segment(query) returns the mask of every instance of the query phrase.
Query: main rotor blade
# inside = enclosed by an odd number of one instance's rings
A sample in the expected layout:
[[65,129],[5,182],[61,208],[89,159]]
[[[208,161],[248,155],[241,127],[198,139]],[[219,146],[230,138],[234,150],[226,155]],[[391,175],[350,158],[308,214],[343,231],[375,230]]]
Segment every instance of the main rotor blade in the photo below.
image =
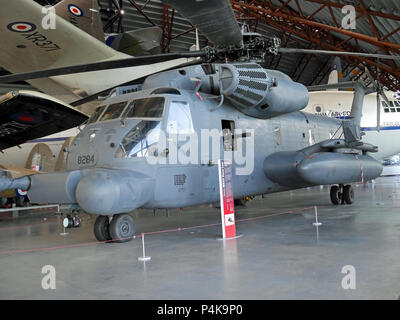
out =
[[17,74],[13,74],[0,77],[0,83],[9,83],[48,77],[66,75],[78,73],[114,69],[138,66],[163,62],[176,59],[183,58],[200,57],[205,55],[205,52],[201,51],[192,51],[192,52],[160,54],[147,56],[135,57],[123,59],[104,61],[86,64],[62,67],[41,70]]
[[341,82],[332,84],[316,85],[312,86],[308,86],[307,88],[309,92],[316,91],[322,91],[330,89],[342,89],[353,88],[359,83],[355,82],[349,81],[347,82]]
[[229,0],[163,0],[163,3],[169,5],[175,9],[189,21],[194,26],[211,42],[217,47],[235,46],[240,47],[242,43],[242,34],[234,14],[231,4]]
[[358,56],[374,58],[385,59],[396,60],[400,60],[400,56],[377,54],[376,54],[357,52],[350,52],[334,51],[320,50],[308,49],[286,48],[279,48],[279,52],[282,53],[293,53],[314,54],[322,54],[340,56],[340,55],[347,56]]

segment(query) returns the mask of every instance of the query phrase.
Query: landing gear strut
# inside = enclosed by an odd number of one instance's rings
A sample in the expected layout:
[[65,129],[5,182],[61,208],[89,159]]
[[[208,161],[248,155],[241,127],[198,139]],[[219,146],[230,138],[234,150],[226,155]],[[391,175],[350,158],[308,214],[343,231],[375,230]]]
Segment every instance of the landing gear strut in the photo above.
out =
[[94,227],[94,233],[97,240],[99,241],[116,240],[113,242],[125,242],[130,241],[133,237],[135,233],[135,224],[132,216],[128,214],[117,214],[112,217],[111,222],[108,216],[98,216],[95,222]]
[[336,186],[332,186],[330,190],[330,195],[331,201],[334,205],[345,204],[352,204],[354,200],[354,191],[351,185],[347,185],[345,186],[341,184],[342,185]]

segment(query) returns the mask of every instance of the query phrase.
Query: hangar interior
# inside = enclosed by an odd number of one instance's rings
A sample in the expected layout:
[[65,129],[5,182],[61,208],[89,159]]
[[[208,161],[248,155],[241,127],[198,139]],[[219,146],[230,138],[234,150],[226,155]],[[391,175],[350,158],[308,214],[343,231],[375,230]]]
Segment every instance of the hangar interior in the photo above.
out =
[[[380,93],[373,93],[370,100],[382,107],[381,116],[393,122],[374,131],[378,135],[374,142],[379,147],[382,140],[397,152],[389,153],[377,160],[384,165],[382,176],[364,181],[364,169],[361,163],[361,179],[353,184],[355,200],[351,205],[332,205],[332,188],[327,185],[302,186],[286,191],[235,199],[236,238],[221,241],[221,208],[217,202],[185,207],[152,209],[138,208],[129,213],[135,220],[136,229],[132,241],[120,244],[96,239],[91,232],[98,216],[84,212],[80,215],[79,228],[68,228],[76,223],[73,216],[64,224],[66,214],[59,214],[59,208],[18,209],[18,203],[10,203],[0,210],[0,299],[177,299],[381,299],[400,300],[399,270],[400,218],[398,209],[400,204],[400,142],[395,134],[400,127],[396,116],[400,109],[400,60],[341,54],[355,52],[400,57],[400,4],[393,0],[374,1],[370,0],[231,0],[232,9],[241,31],[279,38],[283,48],[334,51],[336,55],[281,52],[265,57],[264,68],[280,71],[306,87],[328,84],[332,70],[337,71],[336,82],[351,81],[360,83],[366,90],[373,88]],[[145,55],[185,52],[209,46],[210,42],[196,27],[177,10],[159,0],[98,0],[104,34],[110,37],[132,31],[145,34],[145,28],[159,27],[159,44]],[[30,81],[0,82],[0,96],[16,89],[39,91]],[[56,290],[47,290],[42,287],[44,265],[54,266],[57,273]],[[51,164],[38,166],[54,170],[66,161],[63,155],[53,154],[53,147],[38,146],[45,149]],[[347,12],[342,10],[347,4],[354,8],[356,28],[345,29],[342,24]],[[34,163],[34,153],[30,152],[25,168],[30,170]],[[353,271],[357,274],[356,286],[345,281]],[[58,0],[34,0],[41,5],[57,5]],[[98,104],[97,100],[86,109],[77,107],[85,113],[92,112]],[[14,73],[0,67],[0,77]],[[113,90],[103,90],[98,96],[107,97]],[[377,115],[374,105],[374,114],[369,118],[374,126]],[[389,105],[381,95],[385,93],[390,99]],[[61,149],[70,148],[72,138]],[[1,171],[14,173],[7,166]],[[315,138],[309,133],[310,146]],[[126,119],[121,114],[121,127]],[[7,149],[0,152],[7,157]],[[122,39],[119,49],[124,50]]]

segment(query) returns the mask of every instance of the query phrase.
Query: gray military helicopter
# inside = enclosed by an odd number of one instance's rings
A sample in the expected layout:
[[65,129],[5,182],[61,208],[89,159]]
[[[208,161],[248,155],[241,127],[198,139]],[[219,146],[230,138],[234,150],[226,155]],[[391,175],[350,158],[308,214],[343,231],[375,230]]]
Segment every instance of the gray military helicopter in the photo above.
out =
[[[130,87],[120,88],[102,102],[67,149],[67,171],[48,173],[12,179],[3,176],[0,180],[0,190],[14,188],[25,189],[32,203],[58,203],[99,216],[94,225],[94,234],[99,241],[115,240],[122,242],[130,240],[135,234],[134,219],[127,213],[138,208],[169,209],[217,202],[219,198],[218,159],[230,157],[232,161],[234,195],[235,199],[319,185],[332,185],[330,195],[333,204],[352,204],[354,193],[350,183],[374,179],[381,174],[382,165],[368,154],[377,151],[377,147],[361,142],[360,122],[363,96],[371,91],[357,83],[341,83],[343,87],[356,86],[356,92],[350,121],[334,119],[300,112],[308,104],[308,89],[281,72],[261,67],[266,55],[276,54],[282,50],[279,40],[253,35],[245,43],[228,0],[201,1],[189,0],[183,1],[169,0],[164,2],[174,7],[204,34],[214,45],[197,52],[165,54],[38,71],[25,74],[0,77],[0,83],[74,73],[116,68],[157,62],[179,57],[195,57],[190,65],[149,76],[145,79],[139,91],[131,92]],[[78,225],[75,215],[66,220],[68,226]],[[235,161],[244,157],[246,161]]]

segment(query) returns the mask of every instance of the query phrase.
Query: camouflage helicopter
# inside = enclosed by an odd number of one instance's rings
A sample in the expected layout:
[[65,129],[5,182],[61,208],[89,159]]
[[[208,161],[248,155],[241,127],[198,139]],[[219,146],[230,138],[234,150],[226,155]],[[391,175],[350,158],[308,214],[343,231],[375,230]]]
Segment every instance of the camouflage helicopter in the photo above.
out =
[[[357,86],[350,120],[339,120],[300,112],[307,106],[309,97],[307,88],[279,71],[265,69],[261,66],[266,56],[284,52],[279,40],[252,34],[245,41],[228,0],[187,1],[169,0],[164,2],[174,7],[205,35],[214,46],[193,52],[164,54],[37,71],[23,74],[0,77],[0,82],[7,82],[83,72],[88,72],[162,61],[179,57],[197,57],[190,65],[148,76],[137,91],[130,87],[119,88],[101,103],[67,150],[66,171],[28,175],[15,179],[3,176],[0,180],[0,190],[15,188],[26,189],[31,202],[63,204],[98,216],[94,226],[95,237],[100,241],[112,240],[129,241],[135,233],[134,219],[127,213],[138,208],[168,209],[217,202],[219,198],[218,173],[218,159],[232,160],[234,195],[235,199],[319,185],[331,185],[330,196],[333,204],[352,204],[354,193],[350,183],[371,180],[381,175],[382,165],[369,154],[377,151],[377,147],[362,142],[360,124],[363,97],[371,91],[360,84],[342,83],[344,87]],[[73,225],[76,218],[72,215],[65,225]]]

